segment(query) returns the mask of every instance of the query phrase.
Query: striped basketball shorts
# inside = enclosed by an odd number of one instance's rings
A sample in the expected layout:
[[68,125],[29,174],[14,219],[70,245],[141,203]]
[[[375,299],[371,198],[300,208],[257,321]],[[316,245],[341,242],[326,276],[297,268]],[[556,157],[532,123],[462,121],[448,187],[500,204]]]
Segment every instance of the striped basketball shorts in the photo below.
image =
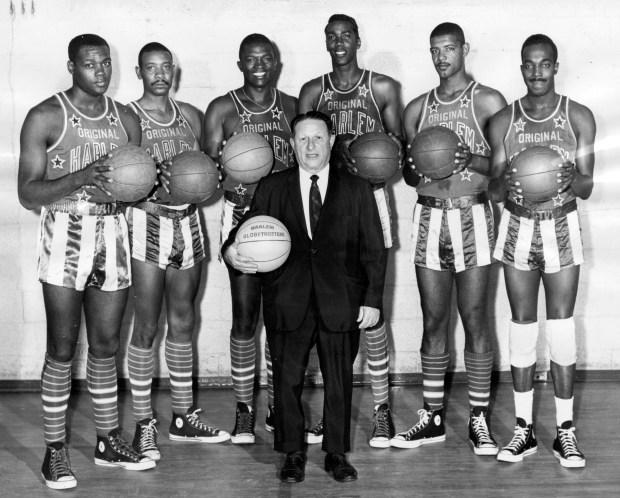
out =
[[218,257],[220,262],[224,262],[221,253],[221,248],[224,242],[227,240],[230,233],[238,224],[240,220],[249,209],[251,201],[251,196],[241,195],[229,191],[225,191],[222,201],[221,229],[220,236],[220,249]]
[[389,207],[389,197],[386,186],[374,189],[374,194],[378,210],[380,217],[383,234],[385,248],[392,248],[392,242],[391,215]]
[[131,244],[131,256],[136,260],[155,265],[164,270],[169,266],[181,270],[191,268],[204,259],[205,255],[203,234],[196,205],[192,204],[184,209],[173,209],[150,202],[143,202],[127,209],[126,215],[129,226],[129,232]]
[[552,273],[581,264],[584,260],[580,226],[576,201],[571,201],[567,205],[546,211],[531,211],[510,201],[506,201],[501,219],[494,256],[498,260],[505,264],[524,271],[540,270],[544,273]]
[[52,206],[43,208],[41,213],[38,248],[38,277],[40,282],[82,291],[87,287],[94,287],[104,291],[116,291],[129,287],[131,283],[130,252],[127,224],[123,215],[114,203],[106,204],[84,203],[79,210],[90,214],[77,214],[75,209],[70,208],[57,210]]
[[424,196],[418,196],[413,216],[412,251],[410,261],[416,265],[434,270],[458,272],[491,264],[494,245],[494,224],[492,206],[485,194],[446,199]]

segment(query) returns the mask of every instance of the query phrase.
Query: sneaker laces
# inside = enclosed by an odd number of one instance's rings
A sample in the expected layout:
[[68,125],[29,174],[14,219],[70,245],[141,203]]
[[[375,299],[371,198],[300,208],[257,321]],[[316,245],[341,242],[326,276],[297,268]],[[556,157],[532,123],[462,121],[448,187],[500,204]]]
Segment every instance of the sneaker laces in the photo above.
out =
[[513,453],[518,453],[521,446],[523,446],[525,443],[529,434],[529,429],[526,427],[524,428],[517,425],[515,428],[515,433],[512,439],[504,449],[512,452]]
[[473,415],[471,416],[471,420],[472,428],[480,444],[491,444],[495,446],[495,443],[490,435],[489,431],[484,414],[477,415],[479,416]]
[[137,461],[141,458],[136,451],[122,438],[119,432],[118,432],[113,435],[108,437],[113,448],[116,452],[133,460]]
[[389,437],[389,433],[388,410],[378,410],[375,414],[374,420],[374,424],[373,437]]
[[308,432],[313,434],[315,435],[319,434],[323,432],[323,419],[321,418],[315,425],[315,426],[309,429],[308,428]]
[[572,427],[568,429],[558,429],[558,438],[564,454],[565,458],[574,457],[581,457],[581,454],[577,447],[576,442],[577,444],[575,433],[574,435],[575,427]]
[[201,421],[198,414],[202,412],[202,409],[198,408],[192,412],[186,414],[186,417],[191,426],[199,430],[207,432],[215,433],[219,432]]
[[63,477],[73,476],[73,474],[71,470],[66,450],[63,446],[63,448],[58,450],[51,448],[51,454],[50,467],[52,476],[56,479]]
[[253,425],[253,412],[248,410],[247,412],[241,412],[241,410],[237,410],[237,434],[249,434],[253,433],[252,427]]
[[156,441],[156,437],[157,429],[155,425],[158,421],[155,419],[151,419],[148,424],[140,425],[141,429],[140,440],[140,449],[143,453],[145,451],[157,449]]
[[419,422],[414,425],[406,434],[407,436],[411,436],[415,434],[421,430],[426,426],[427,426],[431,416],[432,412],[425,409],[421,409],[417,411],[420,418]]

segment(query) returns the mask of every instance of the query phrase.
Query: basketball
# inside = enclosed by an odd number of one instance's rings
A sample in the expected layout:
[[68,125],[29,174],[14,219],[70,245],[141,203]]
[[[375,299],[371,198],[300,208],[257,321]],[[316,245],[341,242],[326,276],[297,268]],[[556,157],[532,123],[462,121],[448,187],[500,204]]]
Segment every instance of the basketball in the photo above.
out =
[[523,197],[527,200],[533,202],[542,202],[550,199],[558,194],[558,189],[562,187],[557,181],[558,179],[559,165],[564,162],[559,153],[549,147],[543,146],[533,146],[525,149],[518,153],[512,160],[510,164],[510,178],[519,182]]
[[114,170],[104,173],[114,182],[105,184],[106,189],[111,193],[114,199],[125,202],[133,202],[145,198],[154,188],[157,177],[157,172],[155,163],[151,156],[143,149],[135,145],[127,144],[112,150],[106,162]]
[[390,179],[400,168],[400,163],[399,148],[397,143],[385,133],[377,132],[371,132],[358,137],[349,145],[349,151],[351,155],[355,160],[355,164],[353,170],[357,175],[376,183],[384,182]]
[[230,137],[222,150],[221,158],[223,167],[228,176],[237,182],[249,184],[257,183],[263,177],[270,173],[273,165],[274,157],[272,148],[268,141],[261,135],[257,133],[240,133]]
[[411,143],[410,156],[417,172],[429,178],[437,180],[446,178],[450,176],[456,167],[455,160],[455,153],[459,151],[458,143],[461,141],[458,135],[453,131],[448,128],[441,126],[433,126],[422,130],[416,135]]
[[258,272],[267,272],[272,271],[282,266],[288,257],[291,249],[291,240],[290,235],[286,227],[278,220],[272,217],[261,215],[252,218],[248,220],[239,228],[235,238],[239,243],[236,249],[240,255],[247,257],[251,257],[258,266]]
[[170,174],[168,187],[173,200],[180,204],[191,203],[199,203],[208,199],[216,191],[219,181],[219,172],[213,160],[207,155],[200,151],[191,150],[182,152],[174,156],[171,161],[172,165],[169,169]]

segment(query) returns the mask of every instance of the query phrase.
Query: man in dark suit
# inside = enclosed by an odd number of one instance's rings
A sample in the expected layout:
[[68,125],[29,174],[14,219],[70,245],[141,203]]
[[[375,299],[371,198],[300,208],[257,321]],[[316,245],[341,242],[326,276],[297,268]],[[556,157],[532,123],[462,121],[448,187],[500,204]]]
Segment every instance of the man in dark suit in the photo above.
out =
[[[306,458],[304,451],[304,417],[301,398],[310,349],[316,344],[324,385],[324,434],[325,468],[338,481],[345,482],[357,479],[357,472],[344,455],[350,450],[350,427],[352,392],[352,367],[359,348],[360,330],[377,324],[382,302],[387,256],[383,241],[379,215],[369,182],[329,165],[330,151],[334,141],[329,118],[320,112],[312,111],[296,117],[292,122],[293,136],[292,143],[299,166],[263,178],[258,185],[249,210],[239,224],[254,216],[267,215],[278,219],[288,228],[291,238],[291,254],[282,267],[262,275],[263,293],[263,315],[273,363],[276,419],[274,447],[276,451],[288,453],[281,471],[283,482],[299,482],[304,479]],[[239,272],[255,273],[258,267],[251,259],[237,254],[234,229],[221,250],[226,262]]]

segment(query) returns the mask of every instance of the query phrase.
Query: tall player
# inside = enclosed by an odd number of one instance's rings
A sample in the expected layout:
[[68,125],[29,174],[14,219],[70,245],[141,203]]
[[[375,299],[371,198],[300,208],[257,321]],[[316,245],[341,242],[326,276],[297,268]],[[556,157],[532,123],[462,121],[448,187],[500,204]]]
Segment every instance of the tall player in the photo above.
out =
[[[251,34],[242,40],[237,65],[243,76],[243,86],[215,99],[208,107],[205,114],[203,132],[203,150],[217,162],[222,143],[236,133],[253,132],[262,134],[272,145],[275,158],[273,172],[288,168],[294,164],[294,154],[290,145],[292,134],[290,123],[297,113],[297,99],[274,88],[278,63],[272,42],[262,34]],[[256,359],[255,334],[260,311],[261,293],[261,284],[259,275],[245,274],[227,266],[231,285],[233,321],[230,338],[231,372],[237,405],[235,424],[231,437],[233,444],[251,444],[255,442],[253,397]],[[230,231],[249,208],[256,185],[234,182],[230,177],[223,180],[224,192],[222,218],[221,242],[226,240]],[[268,383],[268,411],[266,419],[266,430],[273,431],[274,422],[271,362],[266,344]]]
[[67,68],[72,77],[72,87],[47,99],[30,110],[21,129],[21,151],[18,176],[18,193],[21,204],[28,209],[42,207],[39,240],[38,276],[42,283],[47,322],[47,345],[42,377],[42,394],[46,451],[41,473],[48,487],[55,489],[74,488],[77,483],[67,456],[66,443],[66,414],[71,386],[71,366],[78,340],[82,309],[85,315],[88,344],[87,383],[93,402],[97,440],[95,464],[107,466],[120,466],[130,470],[142,470],[156,466],[154,461],[135,452],[122,437],[118,426],[116,353],[119,345],[120,329],[131,279],[129,268],[129,243],[125,219],[106,188],[108,182],[106,156],[115,148],[128,143],[140,145],[139,123],[131,111],[105,96],[112,74],[112,64],[108,43],[97,35],[85,34],[76,37],[69,43]]
[[[193,362],[193,335],[195,323],[194,302],[199,288],[204,256],[204,244],[197,204],[177,204],[167,190],[165,176],[160,185],[143,201],[127,209],[126,214],[131,242],[132,268],[135,314],[133,333],[128,350],[128,369],[132,392],[136,428],[133,444],[134,449],[156,460],[160,459],[151,400],[151,385],[154,372],[154,358],[153,343],[158,331],[158,322],[165,294],[168,329],[165,344],[165,356],[170,375],[173,414],[169,430],[169,438],[174,441],[222,442],[229,439],[229,433],[208,426],[199,419],[200,409],[194,406],[192,384]],[[169,93],[174,80],[175,68],[171,51],[159,43],[153,42],[144,46],[139,53],[136,74],[143,84],[143,96],[129,105],[139,117],[142,134],[142,146],[161,163],[184,151],[200,150],[201,118],[198,110],[191,105],[171,99]]]
[[[384,132],[393,135],[400,146],[401,136],[401,110],[396,83],[391,77],[360,68],[357,59],[357,52],[361,45],[358,26],[354,18],[343,14],[335,14],[330,17],[325,29],[326,47],[332,61],[332,71],[308,82],[301,89],[299,100],[301,114],[315,109],[331,117],[336,138],[335,150],[339,150],[348,159],[348,145],[355,137],[371,132]],[[390,439],[395,433],[389,406],[388,359],[388,342],[384,314],[376,326],[364,331],[365,342],[373,395],[374,406],[373,429],[369,443],[371,447],[384,448],[389,446]],[[376,184],[374,188],[376,201],[381,216],[385,247],[392,247],[392,237],[387,192],[384,184]],[[306,431],[306,441],[311,444],[320,443],[324,434],[322,420]]]
[[493,359],[486,314],[487,291],[494,244],[494,227],[492,206],[487,196],[490,175],[489,148],[487,133],[489,119],[506,104],[502,95],[495,90],[473,81],[466,71],[465,60],[470,50],[462,29],[454,23],[441,23],[430,34],[430,54],[439,78],[439,86],[419,96],[407,105],[404,116],[404,127],[408,143],[423,129],[436,125],[444,126],[457,132],[461,140],[452,175],[445,179],[435,180],[418,175],[413,164],[403,170],[407,184],[416,188],[418,196],[413,215],[412,258],[416,273],[423,315],[423,333],[421,349],[424,407],[418,411],[419,420],[410,430],[396,434],[390,445],[401,448],[411,448],[446,440],[443,409],[445,375],[449,360],[448,337],[452,289],[456,283],[457,304],[465,333],[464,359],[467,372],[470,410],[469,419],[469,441],[476,455],[497,455],[498,447],[490,432],[487,421]]
[[[513,379],[516,422],[514,437],[498,454],[498,460],[516,462],[537,451],[532,412],[533,398],[533,380],[536,364],[536,346],[539,332],[537,303],[541,279],[545,290],[546,304],[546,337],[550,352],[555,394],[557,436],[553,444],[553,451],[563,467],[585,467],[585,456],[578,450],[573,421],[573,387],[576,362],[576,341],[573,315],[579,280],[580,264],[584,262],[576,198],[588,199],[593,189],[595,122],[590,109],[555,92],[555,76],[559,68],[557,47],[549,37],[537,33],[526,39],[521,50],[521,73],[527,89],[526,95],[501,111],[492,120],[490,130],[493,175],[503,187],[505,202],[494,257],[502,261],[512,316],[509,330],[510,360]],[[551,199],[540,202],[530,202],[523,198],[519,182],[511,181],[507,176],[509,162],[523,149],[534,145],[551,147],[562,156],[558,169],[558,194]]]

